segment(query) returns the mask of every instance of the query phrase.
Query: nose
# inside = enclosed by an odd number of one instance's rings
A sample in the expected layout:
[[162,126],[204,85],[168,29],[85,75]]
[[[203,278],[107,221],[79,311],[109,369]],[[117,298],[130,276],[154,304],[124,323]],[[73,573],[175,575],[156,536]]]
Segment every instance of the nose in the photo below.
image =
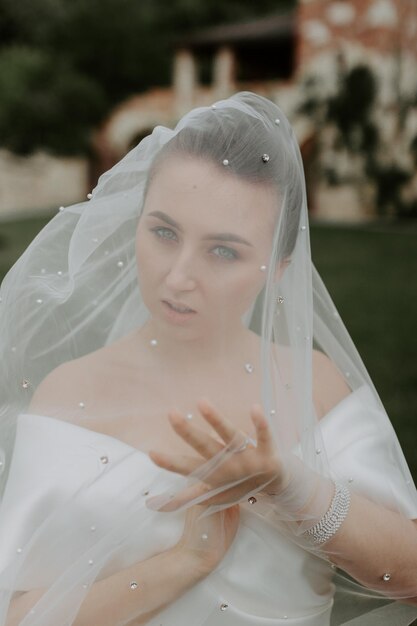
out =
[[193,262],[192,256],[185,251],[183,251],[173,259],[168,273],[167,273],[165,282],[168,288],[173,292],[190,291],[194,289],[196,284],[195,277],[195,259]]

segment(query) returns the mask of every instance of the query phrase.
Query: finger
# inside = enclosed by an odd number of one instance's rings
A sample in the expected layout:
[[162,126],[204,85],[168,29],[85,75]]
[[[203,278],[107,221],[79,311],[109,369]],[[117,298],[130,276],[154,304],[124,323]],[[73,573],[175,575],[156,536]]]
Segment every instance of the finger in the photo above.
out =
[[203,502],[199,503],[200,506],[221,505],[226,505],[231,506],[240,503],[245,502],[249,499],[250,495],[249,493],[242,495],[242,491],[236,488],[225,491],[212,497],[206,498]]
[[223,447],[220,442],[217,442],[205,432],[195,427],[178,412],[173,410],[168,416],[171,424],[177,434],[207,460],[216,455]]
[[149,455],[152,461],[157,465],[169,471],[177,473],[185,476],[190,474],[196,470],[201,464],[201,459],[185,455],[172,456],[158,451],[149,450]]
[[213,427],[223,440],[226,443],[230,443],[236,435],[236,429],[230,421],[220,415],[220,414],[211,404],[206,398],[203,398],[198,401],[197,405],[203,418]]
[[[166,499],[166,496],[156,496],[146,500],[146,504],[150,509],[166,512],[171,512],[187,504],[204,506],[216,504],[234,504],[245,499],[250,497],[249,489],[253,490],[253,484],[249,485],[245,488],[240,485],[234,487],[222,489],[216,494],[213,489],[206,485],[199,483],[188,488],[177,494],[167,502],[163,503]],[[207,495],[212,492],[212,496]]]
[[221,505],[226,504],[230,505],[250,498],[254,492],[264,485],[265,481],[265,477],[262,473],[244,479],[229,487],[225,486],[214,488],[201,482],[184,489],[170,498],[166,495],[161,495],[150,498],[144,502],[149,509],[165,512],[173,511],[187,504],[205,506],[215,504]]
[[262,407],[258,404],[254,404],[251,408],[250,415],[256,429],[257,441],[257,448],[262,454],[271,455],[274,453],[274,444],[271,431],[267,420],[263,412]]
[[211,489],[202,483],[197,484],[185,489],[168,500],[164,505],[163,502],[168,498],[164,495],[162,495],[146,499],[145,504],[149,509],[167,512],[176,510],[180,507],[193,501],[194,500],[203,496]]
[[[216,494],[214,490],[207,489],[201,493],[205,495],[205,497],[195,504],[202,506],[215,505],[222,505],[226,504],[230,506],[237,503],[247,501],[258,488],[263,485],[264,481],[263,477],[252,477],[252,478],[232,487],[221,489]],[[188,498],[183,501],[185,503],[189,502],[192,498]],[[209,497],[210,490],[214,494]]]

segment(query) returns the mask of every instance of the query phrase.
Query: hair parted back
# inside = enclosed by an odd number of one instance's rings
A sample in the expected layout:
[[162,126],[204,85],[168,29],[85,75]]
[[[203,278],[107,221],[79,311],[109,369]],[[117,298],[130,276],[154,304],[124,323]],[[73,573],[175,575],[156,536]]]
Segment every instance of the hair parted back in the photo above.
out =
[[278,118],[278,109],[273,102],[251,93],[242,92],[233,96],[246,104],[259,115],[248,115],[246,111],[224,106],[199,109],[198,117],[182,127],[160,150],[154,158],[149,170],[144,193],[144,202],[151,183],[164,162],[170,158],[185,157],[199,158],[215,164],[222,173],[233,175],[254,184],[269,185],[277,191],[278,208],[284,207],[285,212],[281,217],[281,231],[285,236],[285,244],[277,255],[281,259],[290,256],[296,241],[303,198],[304,180],[300,173],[300,165],[292,145],[292,130],[286,121]]

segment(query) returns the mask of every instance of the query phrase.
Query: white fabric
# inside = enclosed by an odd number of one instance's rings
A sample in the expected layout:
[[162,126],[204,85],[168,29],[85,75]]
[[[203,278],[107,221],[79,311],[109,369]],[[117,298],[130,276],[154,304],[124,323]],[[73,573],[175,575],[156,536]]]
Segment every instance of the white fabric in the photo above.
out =
[[395,456],[398,449],[396,435],[386,413],[381,410],[368,386],[364,385],[348,396],[323,417],[319,424],[329,455],[329,462],[335,479],[355,486],[354,491],[390,509],[400,511],[407,517],[411,519],[417,518],[417,506],[411,487],[411,481],[404,480],[403,476],[398,467]]
[[[76,498],[79,491],[77,527],[85,525],[85,542],[90,541],[93,534],[98,538],[110,530],[113,524],[137,501],[138,493],[152,495],[156,485],[159,491],[170,473],[156,466],[145,453],[115,438],[69,423],[44,416],[25,413],[19,416],[16,441],[9,479],[0,512],[0,584],[4,589],[19,548],[22,560],[32,544],[37,546],[26,562],[16,587],[22,591],[53,584],[54,579],[72,562],[73,554],[66,541],[61,545],[49,544],[50,538],[62,535],[75,518],[65,519],[65,502]],[[274,524],[273,513],[260,516],[255,506],[243,502],[238,532],[231,547],[216,570],[157,615],[149,624],[176,626],[192,625],[200,612],[210,615],[203,624],[210,626],[234,626],[290,623],[294,626],[325,626],[329,624],[334,591],[331,564],[305,551],[280,533],[279,525]],[[365,385],[348,396],[321,419],[320,426],[333,473],[344,482],[354,479],[357,491],[388,506],[392,505],[392,493],[384,492],[384,484],[395,484],[397,503],[408,517],[417,517],[417,511],[399,473],[396,481],[395,466],[388,453],[394,436],[384,413],[375,405],[373,420],[363,420],[363,413],[372,393]],[[167,549],[178,541],[182,533],[185,511],[170,513],[150,511],[146,527],[116,553],[99,574],[100,579]],[[38,529],[36,538],[30,536],[33,528]],[[219,610],[222,603],[229,605],[225,611]]]

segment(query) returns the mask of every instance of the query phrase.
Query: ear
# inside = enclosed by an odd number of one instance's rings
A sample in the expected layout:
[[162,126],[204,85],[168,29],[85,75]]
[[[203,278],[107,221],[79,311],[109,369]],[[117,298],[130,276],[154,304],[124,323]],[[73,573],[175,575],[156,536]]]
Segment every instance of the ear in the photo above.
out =
[[279,282],[284,272],[291,262],[291,259],[288,257],[286,257],[277,263],[275,272],[274,277],[274,282]]

